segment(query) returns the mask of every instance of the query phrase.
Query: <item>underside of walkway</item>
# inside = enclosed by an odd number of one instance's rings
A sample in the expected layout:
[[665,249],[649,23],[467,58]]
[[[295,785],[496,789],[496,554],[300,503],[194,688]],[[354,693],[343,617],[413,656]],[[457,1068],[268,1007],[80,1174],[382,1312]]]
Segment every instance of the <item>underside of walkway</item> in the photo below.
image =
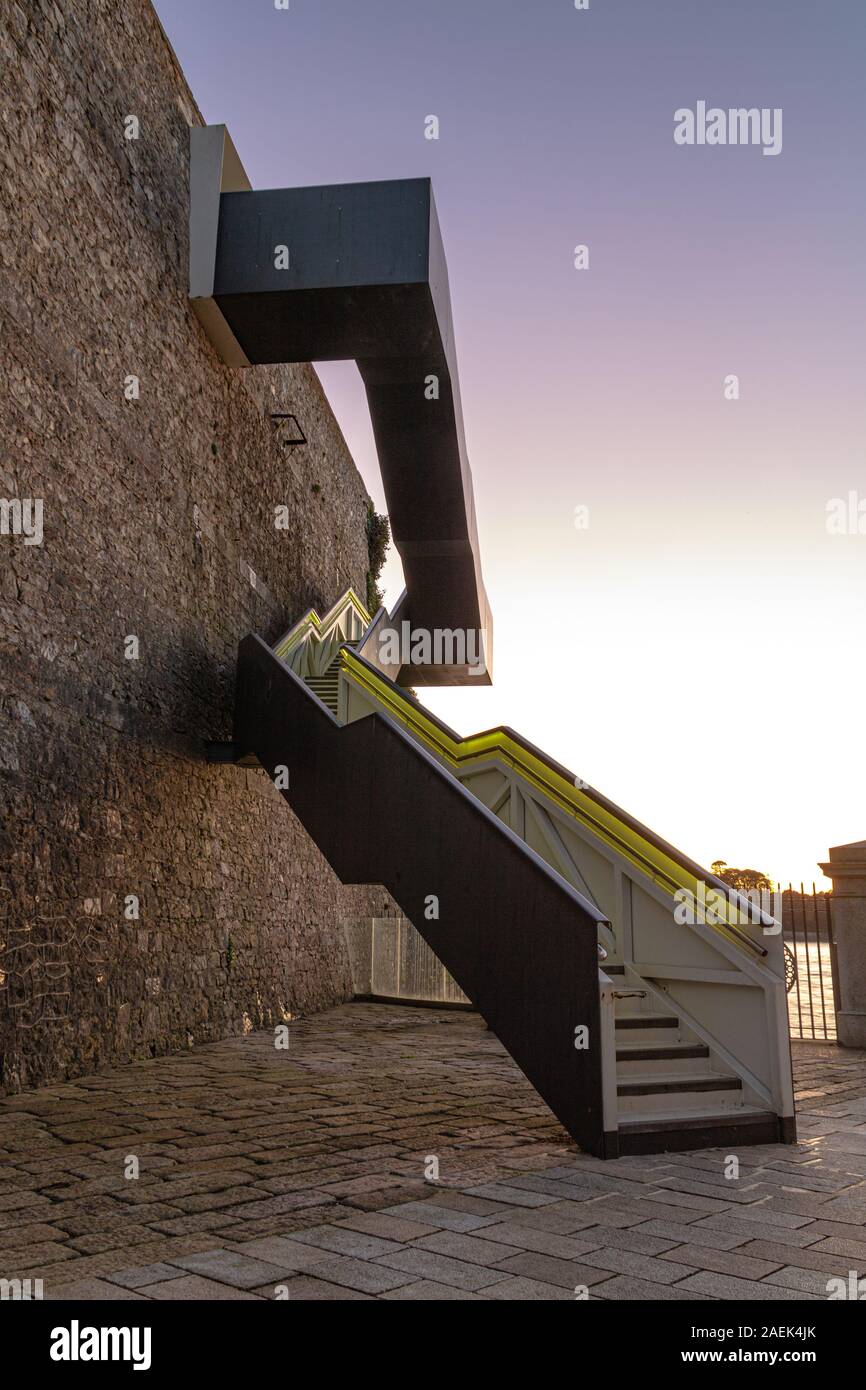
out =
[[580,1154],[480,1019],[471,1013],[351,1003],[290,1026],[288,1049],[277,1048],[272,1033],[258,1033],[0,1100],[0,1277],[43,1279],[45,1298],[132,1299],[489,1299],[828,1298],[827,1281],[866,1267],[866,1053],[812,1044],[794,1044],[800,1143],[599,1162]]

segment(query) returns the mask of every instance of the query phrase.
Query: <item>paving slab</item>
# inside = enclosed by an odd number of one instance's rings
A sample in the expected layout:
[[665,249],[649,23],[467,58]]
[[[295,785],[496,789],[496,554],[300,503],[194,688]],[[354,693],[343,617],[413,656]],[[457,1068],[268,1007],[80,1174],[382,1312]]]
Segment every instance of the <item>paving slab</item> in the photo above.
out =
[[651,1220],[636,1227],[630,1228],[635,1235],[643,1233],[663,1239],[669,1239],[672,1246],[678,1243],[695,1245],[722,1250],[730,1250],[747,1243],[753,1237],[748,1230],[730,1233],[709,1229],[703,1221],[689,1225],[663,1220]]
[[112,1284],[106,1280],[91,1278],[53,1288],[46,1286],[43,1297],[47,1301],[67,1300],[78,1301],[144,1301],[147,1295],[138,1291]]
[[522,1252],[511,1256],[496,1267],[498,1271],[533,1279],[574,1290],[581,1286],[592,1286],[610,1277],[609,1272],[590,1265],[586,1262],[565,1260],[535,1252]]
[[287,1275],[297,1272],[297,1267],[287,1262],[270,1263],[244,1253],[222,1249],[181,1257],[173,1262],[182,1270],[241,1289],[251,1289],[270,1280],[279,1281]]
[[291,1236],[266,1236],[242,1243],[232,1247],[238,1254],[261,1260],[293,1272],[306,1272],[325,1259],[332,1253],[318,1246],[300,1243]]
[[458,1232],[467,1232],[491,1225],[498,1219],[496,1215],[481,1215],[462,1211],[425,1201],[385,1207],[386,1214],[420,1222],[438,1228],[447,1229]]
[[438,1283],[428,1280],[419,1280],[405,1285],[381,1295],[382,1300],[395,1301],[482,1301],[482,1296],[468,1290]]
[[575,1259],[590,1250],[599,1248],[609,1233],[606,1229],[594,1228],[598,1233],[594,1239],[589,1232],[585,1237],[582,1232],[577,1236],[566,1236],[518,1222],[503,1222],[481,1230],[472,1238],[492,1242],[498,1247],[507,1246],[511,1255],[519,1250],[536,1252],[563,1259]]
[[581,1238],[587,1246],[586,1253],[594,1249],[617,1249],[645,1255],[654,1256],[669,1250],[677,1244],[675,1240],[650,1234],[639,1228],[612,1228],[597,1226],[581,1231]]
[[358,1212],[334,1222],[336,1226],[378,1237],[397,1243],[404,1243],[435,1233],[436,1228],[432,1225],[388,1215],[383,1212]]
[[182,1276],[183,1270],[177,1267],[157,1262],[153,1264],[139,1266],[114,1272],[105,1276],[108,1282],[130,1289],[135,1289],[140,1286],[177,1278]]
[[423,1237],[415,1241],[412,1248],[425,1250],[486,1267],[492,1266],[514,1254],[514,1250],[511,1246],[495,1241],[489,1231],[482,1233],[486,1238],[453,1232],[445,1231]]
[[[386,1268],[379,1262],[359,1260],[339,1255],[330,1255],[310,1267],[316,1278],[362,1292],[381,1294],[411,1281],[411,1270],[407,1273],[398,1266]],[[396,1257],[385,1257],[390,1260]]]
[[457,1189],[436,1186],[432,1188],[428,1201],[434,1202],[437,1206],[481,1216],[500,1216],[507,1217],[512,1209],[505,1203],[478,1197]]
[[315,1246],[325,1250],[359,1259],[373,1259],[378,1256],[396,1252],[402,1248],[402,1244],[394,1241],[374,1236],[349,1228],[325,1225],[297,1231],[292,1238],[299,1243]]
[[487,1184],[469,1189],[470,1195],[490,1198],[509,1205],[528,1208],[543,1207],[569,1195],[567,1191],[559,1192],[559,1184],[554,1195],[526,1190],[502,1184]]
[[[335,1284],[307,1275],[302,1275],[279,1281],[278,1285],[267,1284],[252,1291],[262,1299],[274,1301],[344,1301],[373,1300],[376,1296],[348,1286]],[[381,1294],[377,1296],[386,1298],[387,1294]]]
[[610,1248],[604,1248],[589,1253],[583,1258],[586,1264],[596,1268],[639,1278],[649,1283],[657,1283],[661,1285],[672,1284],[692,1272],[689,1266],[675,1263],[676,1247],[665,1260],[633,1251]]
[[139,1287],[138,1293],[148,1298],[159,1301],[257,1301],[257,1295],[243,1289],[193,1274],[188,1274],[176,1280],[164,1281]]
[[804,1248],[793,1248],[769,1239],[751,1241],[737,1251],[738,1255],[749,1256],[774,1261],[777,1266],[793,1266],[804,1269],[811,1269],[830,1275],[847,1274],[851,1261],[843,1255],[818,1250],[814,1245]]
[[687,1290],[681,1285],[660,1285],[654,1282],[651,1283],[632,1276],[619,1275],[594,1288],[593,1292],[600,1298],[615,1301],[646,1301],[669,1300],[709,1301],[711,1296],[701,1294],[692,1289]]
[[[866,1229],[861,1240],[833,1237],[821,1239],[809,1248],[816,1253],[840,1256],[853,1261],[859,1261],[862,1267],[866,1270]],[[790,1256],[788,1262],[793,1262]]]
[[573,1301],[575,1295],[568,1288],[526,1277],[506,1278],[484,1290],[485,1299],[495,1299],[499,1301]]
[[788,1290],[797,1290],[812,1294],[828,1300],[832,1286],[831,1280],[841,1277],[847,1289],[848,1281],[848,1270],[838,1272],[835,1276],[827,1273],[793,1266],[780,1268],[768,1276],[764,1282]]
[[504,1273],[427,1250],[414,1247],[397,1253],[378,1258],[375,1264],[412,1275],[417,1279],[424,1279],[472,1291],[477,1291],[505,1277]]
[[685,1295],[696,1293],[723,1300],[747,1300],[751,1301],[796,1299],[801,1300],[810,1299],[813,1295],[803,1292],[780,1288],[765,1281],[752,1281],[718,1273],[699,1272],[677,1283],[676,1288]]
[[697,1269],[732,1275],[736,1277],[758,1280],[778,1269],[784,1260],[757,1258],[756,1253],[748,1256],[742,1248],[735,1251],[722,1251],[700,1246],[684,1244],[676,1247],[670,1252],[659,1256],[663,1260],[675,1261],[679,1266],[686,1265]]

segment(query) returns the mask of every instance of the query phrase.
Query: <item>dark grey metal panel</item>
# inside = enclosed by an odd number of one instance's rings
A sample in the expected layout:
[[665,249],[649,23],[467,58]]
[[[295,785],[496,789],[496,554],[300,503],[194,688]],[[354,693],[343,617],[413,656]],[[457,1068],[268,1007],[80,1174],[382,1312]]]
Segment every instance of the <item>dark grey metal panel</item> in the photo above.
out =
[[[255,755],[272,776],[279,765],[288,767],[289,787],[284,796],[343,882],[380,883],[387,888],[573,1138],[587,1151],[604,1156],[597,938],[599,916],[527,846],[386,716],[375,714],[343,727],[259,638],[250,636],[240,645],[234,738],[239,749]],[[589,1049],[575,1049],[574,1029],[583,1023],[589,1028]],[[425,900],[432,894],[439,899],[439,920],[425,917]]]
[[[367,393],[394,540],[403,562],[408,597],[400,618],[423,630],[462,629],[483,632],[487,660],[483,676],[471,675],[461,666],[405,667],[400,678],[402,684],[488,683],[492,657],[492,621],[482,578],[472,482],[465,442],[445,255],[429,179],[416,179],[298,189],[226,193],[221,196],[213,298],[251,363],[356,358]],[[275,248],[288,247],[288,269],[275,269]],[[429,399],[429,378],[438,382],[438,399]]]
[[[243,191],[222,194],[214,289],[214,294],[248,294],[329,288],[350,290],[362,286],[425,284],[428,280],[431,192],[430,180],[424,178],[256,191],[251,198]],[[286,244],[291,255],[288,270],[274,269],[274,247]]]

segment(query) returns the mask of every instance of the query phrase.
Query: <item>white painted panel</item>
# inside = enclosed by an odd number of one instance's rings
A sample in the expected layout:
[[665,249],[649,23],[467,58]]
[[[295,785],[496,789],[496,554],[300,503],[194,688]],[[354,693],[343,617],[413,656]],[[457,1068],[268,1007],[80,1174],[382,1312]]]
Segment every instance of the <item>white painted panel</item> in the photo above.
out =
[[495,769],[490,769],[461,777],[462,785],[485,805],[492,808],[506,790],[507,778],[503,773]]
[[767,1033],[767,1016],[764,992],[758,988],[746,986],[722,986],[696,981],[673,980],[655,981],[674,1002],[681,1005],[701,1026],[703,1032],[729,1051],[770,1090],[773,1080]]
[[565,846],[585,879],[593,900],[602,912],[614,922],[617,905],[614,866],[601,850],[594,848],[575,830],[554,818],[554,824]]
[[730,971],[732,967],[727,958],[700,937],[690,926],[676,923],[673,915],[675,904],[671,896],[668,907],[657,901],[637,883],[633,881],[632,890],[633,912],[633,949],[635,963],[646,962],[669,962],[683,968],[691,967]]

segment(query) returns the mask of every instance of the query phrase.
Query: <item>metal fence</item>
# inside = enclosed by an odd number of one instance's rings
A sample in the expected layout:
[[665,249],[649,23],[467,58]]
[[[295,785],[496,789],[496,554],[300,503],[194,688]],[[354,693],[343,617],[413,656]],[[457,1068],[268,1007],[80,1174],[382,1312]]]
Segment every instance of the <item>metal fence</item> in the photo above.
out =
[[468,999],[412,924],[404,916],[352,919],[344,922],[352,972],[355,997],[413,1003],[430,1002],[446,1007],[471,1007]]
[[794,1040],[836,1041],[835,1009],[838,990],[835,943],[833,938],[830,894],[817,890],[814,882],[809,889],[801,883],[798,889],[791,885],[781,891],[781,913],[784,943],[793,957],[794,979],[789,985],[788,997],[790,1033]]
[[[778,888],[772,909],[782,921],[787,960],[788,1006],[791,1039],[836,1042],[835,1008],[838,995],[837,972],[829,894],[812,886]],[[417,932],[404,917],[356,919],[345,923],[353,972],[355,992],[358,997],[468,1005],[468,1000]]]

